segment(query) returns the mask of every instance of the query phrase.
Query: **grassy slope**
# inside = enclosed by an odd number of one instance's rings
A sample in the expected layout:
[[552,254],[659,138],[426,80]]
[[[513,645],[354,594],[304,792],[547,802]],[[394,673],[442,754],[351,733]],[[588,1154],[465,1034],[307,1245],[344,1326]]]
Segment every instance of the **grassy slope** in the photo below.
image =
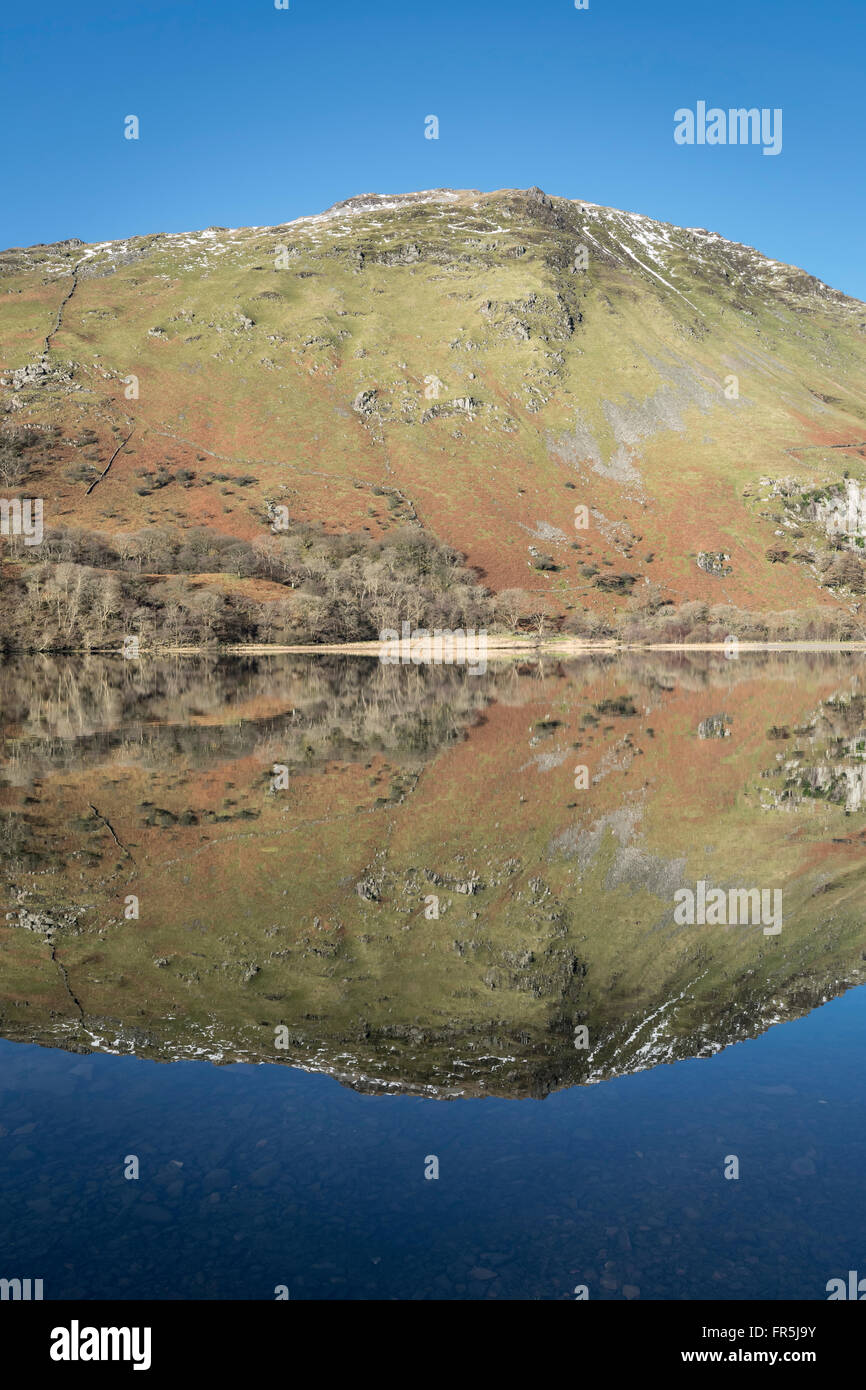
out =
[[[51,363],[74,361],[75,392],[62,383],[22,390],[12,422],[57,421],[68,439],[88,424],[100,435],[98,470],[131,427],[134,436],[93,493],[63,475],[76,450],[66,446],[37,482],[46,498],[46,520],[112,531],[205,523],[248,539],[266,534],[265,502],[284,502],[294,518],[379,535],[395,518],[376,486],[397,487],[423,524],[465,553],[494,589],[517,586],[543,593],[555,611],[586,606],[609,612],[624,600],[601,593],[581,571],[587,565],[654,579],[675,602],[696,597],[765,611],[828,603],[806,566],[769,564],[776,526],[754,501],[761,476],[794,476],[810,486],[838,480],[844,468],[866,481],[866,345],[863,308],[803,274],[720,240],[588,205],[507,192],[349,210],[279,228],[137,238],[119,246],[34,248],[1,256],[0,359],[9,370],[34,359],[49,334]],[[138,497],[139,470],[164,465],[195,469],[197,482]],[[730,552],[733,574],[716,579],[696,567],[698,550]],[[530,544],[553,556],[560,568],[543,574],[531,568]],[[574,532],[572,511],[578,502],[595,509],[589,532]],[[248,487],[202,480],[208,470],[258,479]],[[75,265],[80,273],[56,334],[52,330]],[[359,391],[377,392],[366,417],[351,408]],[[728,401],[722,389],[729,373],[738,375],[740,399]],[[139,378],[139,400],[125,400],[123,377]],[[290,248],[288,269],[275,269],[275,247]],[[587,271],[573,268],[578,245],[590,251]],[[438,400],[424,398],[431,376],[443,383]],[[468,396],[478,403],[470,414],[452,404]]]

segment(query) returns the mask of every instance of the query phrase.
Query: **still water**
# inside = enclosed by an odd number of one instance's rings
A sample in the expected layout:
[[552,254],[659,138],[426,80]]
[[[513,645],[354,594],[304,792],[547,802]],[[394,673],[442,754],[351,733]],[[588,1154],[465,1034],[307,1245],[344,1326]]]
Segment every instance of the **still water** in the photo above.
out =
[[[863,1191],[866,934],[863,917],[866,682],[854,656],[666,654],[493,665],[482,675],[455,668],[384,668],[374,661],[277,657],[240,661],[21,660],[3,666],[2,911],[0,941],[0,1278],[43,1278],[45,1298],[342,1299],[573,1299],[583,1286],[591,1299],[825,1299],[827,1281],[866,1268]],[[752,890],[780,896],[780,928],[742,910]]]

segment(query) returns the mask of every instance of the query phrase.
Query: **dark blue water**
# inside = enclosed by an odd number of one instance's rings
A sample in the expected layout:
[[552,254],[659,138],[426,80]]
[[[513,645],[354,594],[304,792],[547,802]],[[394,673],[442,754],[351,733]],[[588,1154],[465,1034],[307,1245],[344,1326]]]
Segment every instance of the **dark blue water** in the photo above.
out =
[[[695,1299],[826,1299],[826,1281],[855,1268],[866,1274],[866,1111],[862,1102],[866,1051],[866,990],[860,988],[804,1017],[707,1059],[684,1062],[538,1100],[449,1101],[358,1095],[330,1078],[276,1066],[215,1066],[206,1062],[159,1064],[130,1057],[82,1056],[0,1041],[0,1277],[44,1278],[46,1298],[272,1299],[277,1285],[287,1285],[292,1299],[401,1298],[570,1298],[579,1282],[598,1298]],[[140,1160],[140,1179],[124,1179],[124,1158],[134,1153]],[[739,1157],[739,1180],[722,1176],[726,1155]],[[439,1158],[439,1180],[423,1177],[428,1154]]]

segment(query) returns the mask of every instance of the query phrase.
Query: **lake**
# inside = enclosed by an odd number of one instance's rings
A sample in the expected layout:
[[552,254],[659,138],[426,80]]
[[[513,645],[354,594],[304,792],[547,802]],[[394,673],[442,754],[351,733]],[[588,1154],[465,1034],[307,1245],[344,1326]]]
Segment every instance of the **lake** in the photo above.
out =
[[8,658],[0,671],[3,746],[0,1026],[0,1278],[42,1278],[45,1299],[371,1299],[826,1300],[828,1281],[865,1267],[863,1237],[866,930],[863,919],[866,686],[859,655],[681,652],[531,656],[468,670],[465,666],[389,666],[363,657]]

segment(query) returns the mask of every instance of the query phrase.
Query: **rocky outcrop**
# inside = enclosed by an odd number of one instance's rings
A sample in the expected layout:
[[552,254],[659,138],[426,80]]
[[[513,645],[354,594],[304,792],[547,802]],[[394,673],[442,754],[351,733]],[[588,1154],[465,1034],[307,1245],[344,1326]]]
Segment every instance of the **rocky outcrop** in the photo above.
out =
[[700,551],[697,556],[697,566],[706,573],[719,577],[724,577],[732,573],[732,567],[729,563],[731,556],[725,552],[710,552]]
[[698,735],[699,739],[722,738],[727,738],[731,736],[731,718],[725,713],[711,716],[701,721],[698,727]]
[[45,357],[41,357],[35,361],[15,370],[8,375],[0,378],[0,386],[8,387],[15,391],[31,387],[40,387],[50,382],[57,383],[71,384],[74,365],[71,361],[66,364],[66,370],[58,366],[51,366]]
[[354,412],[365,418],[370,418],[376,413],[376,409],[378,393],[375,388],[360,390],[354,400],[352,408]]
[[848,478],[844,484],[844,489],[832,490],[825,496],[819,496],[811,503],[810,510],[814,518],[830,537],[866,538],[866,490],[858,481]]

